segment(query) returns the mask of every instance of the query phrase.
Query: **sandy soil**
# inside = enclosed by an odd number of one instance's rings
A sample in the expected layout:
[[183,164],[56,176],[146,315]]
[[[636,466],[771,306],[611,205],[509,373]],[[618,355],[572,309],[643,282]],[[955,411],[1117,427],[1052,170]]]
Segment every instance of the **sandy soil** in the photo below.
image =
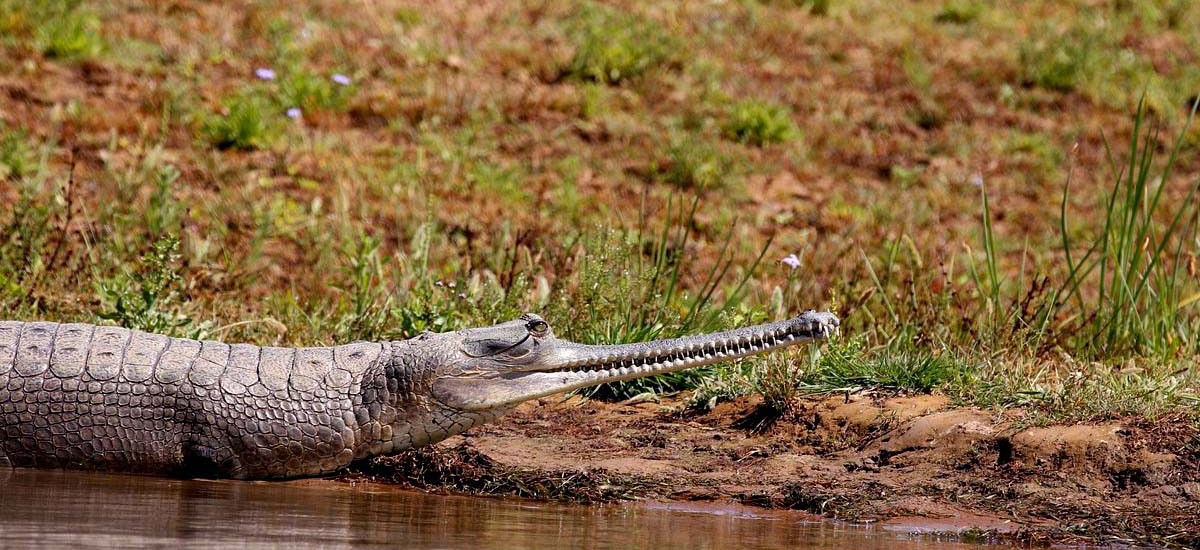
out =
[[1200,546],[1200,429],[1182,419],[1161,419],[1153,425],[1137,420],[1061,426],[1024,426],[1019,409],[999,413],[951,406],[941,396],[893,397],[854,396],[808,400],[782,418],[761,414],[761,404],[749,399],[723,404],[709,413],[686,413],[679,401],[616,404],[576,399],[530,402],[499,422],[429,448],[365,463],[345,480],[368,478],[435,490],[583,501],[630,499],[735,502],[766,507],[799,509],[853,522],[878,522],[891,529],[959,533],[966,536],[1044,543],[1133,542],[1174,547]]

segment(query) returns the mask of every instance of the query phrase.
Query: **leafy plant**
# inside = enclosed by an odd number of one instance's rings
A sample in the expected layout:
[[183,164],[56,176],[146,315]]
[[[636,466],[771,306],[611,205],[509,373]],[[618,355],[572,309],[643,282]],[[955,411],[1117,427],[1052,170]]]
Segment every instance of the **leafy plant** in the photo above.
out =
[[632,14],[623,13],[590,2],[581,8],[571,25],[571,33],[575,48],[574,54],[564,70],[567,75],[579,79],[614,84],[636,77],[675,58],[679,44],[655,23]]
[[733,170],[733,162],[712,144],[700,141],[693,138],[685,138],[673,141],[667,152],[669,162],[663,175],[664,181],[683,189],[706,190],[723,186]]
[[[180,296],[178,290],[181,280],[178,251],[179,241],[175,236],[167,234],[160,237],[143,257],[136,272],[123,274],[97,283],[101,299],[109,309],[99,314],[100,318],[110,320],[124,327],[150,332],[177,336],[185,333],[184,329],[192,324],[192,319],[178,312]],[[185,334],[193,336],[198,335],[202,327],[194,327],[192,332]]]
[[934,18],[936,22],[962,25],[970,23],[979,18],[985,7],[977,0],[950,0],[943,5]]
[[298,108],[304,112],[309,113],[320,110],[339,110],[345,107],[347,100],[353,95],[353,88],[348,85],[340,85],[329,79],[307,70],[297,70],[289,73],[280,80],[277,101],[281,109]]
[[26,133],[21,131],[8,131],[0,135],[0,181],[8,178],[19,179],[33,172],[36,168],[37,160]]
[[[682,277],[692,269],[692,259],[684,255],[694,226],[698,198],[686,209],[681,203],[670,210],[659,232],[649,234],[641,224],[635,232],[614,232],[585,238],[583,262],[579,269],[576,291],[563,300],[554,303],[550,312],[551,326],[562,327],[559,335],[580,342],[624,343],[646,341],[721,330],[732,324],[739,325],[763,320],[763,312],[738,310],[737,305],[744,298],[747,284],[766,251],[765,246],[755,261],[726,289],[720,288],[733,264],[731,247],[734,243],[732,230],[725,234],[716,263],[703,274],[697,294],[691,296],[682,289]],[[620,399],[646,392],[664,392],[693,387],[712,370],[700,368],[647,378],[609,384],[583,390],[586,395],[610,399]]]
[[726,136],[733,140],[758,146],[787,142],[796,138],[799,133],[788,110],[783,107],[758,101],[745,101],[735,105],[730,109],[724,128]]
[[211,144],[221,149],[233,148],[247,150],[262,148],[268,146],[275,138],[279,130],[279,116],[275,114],[270,104],[261,97],[251,93],[244,93],[225,101],[225,114],[211,113],[205,116],[201,128],[201,135]]
[[971,371],[968,366],[945,356],[917,350],[887,350],[872,354],[866,353],[861,339],[848,339],[825,346],[812,366],[796,381],[800,390],[809,393],[838,393],[855,392],[870,388],[926,393],[960,379]]
[[48,57],[66,59],[85,59],[98,55],[104,46],[99,33],[99,20],[95,15],[85,10],[79,9],[77,2],[51,1],[41,8],[38,22],[34,30],[35,43],[40,51]]

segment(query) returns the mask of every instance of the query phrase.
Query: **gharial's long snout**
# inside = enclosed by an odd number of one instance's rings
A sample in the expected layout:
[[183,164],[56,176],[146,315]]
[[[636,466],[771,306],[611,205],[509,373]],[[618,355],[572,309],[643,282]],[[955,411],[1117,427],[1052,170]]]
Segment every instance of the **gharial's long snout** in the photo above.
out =
[[448,405],[467,410],[509,406],[527,400],[599,384],[663,374],[757,354],[801,343],[823,340],[837,331],[839,320],[832,313],[809,311],[789,320],[741,328],[724,332],[648,342],[616,345],[588,345],[559,340],[550,341],[537,361],[489,378],[452,378],[437,380],[434,392]]

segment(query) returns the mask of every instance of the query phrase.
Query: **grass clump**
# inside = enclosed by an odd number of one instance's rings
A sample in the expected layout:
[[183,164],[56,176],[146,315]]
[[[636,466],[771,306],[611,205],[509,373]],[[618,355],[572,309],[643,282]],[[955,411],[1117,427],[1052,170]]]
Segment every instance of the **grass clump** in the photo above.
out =
[[14,130],[0,134],[0,181],[10,178],[19,179],[36,171],[38,163],[33,147],[29,143],[28,135],[24,131]]
[[225,114],[210,113],[204,116],[200,132],[204,139],[219,149],[233,149],[252,150],[269,146],[277,136],[279,131],[279,117],[270,104],[260,96],[249,93],[243,93],[224,102]]
[[927,351],[912,349],[887,350],[871,354],[866,353],[862,340],[848,340],[833,343],[824,347],[812,366],[797,377],[796,383],[800,391],[807,393],[851,393],[867,389],[879,389],[920,393],[926,393],[946,386],[961,379],[972,371],[969,366],[944,355],[935,355]]
[[1099,37],[1082,26],[1077,26],[1060,33],[1044,31],[1020,45],[1019,55],[1022,77],[1025,83],[1053,91],[1066,92],[1074,91],[1091,79],[1101,59],[1098,57]]
[[790,141],[798,137],[799,132],[792,119],[790,111],[782,106],[756,101],[746,101],[734,105],[729,111],[723,131],[727,137],[737,142],[759,146],[763,146]]
[[184,330],[192,323],[192,319],[178,312],[181,298],[178,289],[182,281],[178,238],[167,233],[159,238],[144,256],[137,271],[124,273],[98,283],[98,292],[108,309],[99,314],[100,318],[112,321],[123,327],[174,336],[199,337],[202,327],[193,327],[191,331]]
[[0,305],[17,305],[29,294],[30,286],[27,282],[41,273],[45,267],[44,254],[52,224],[53,207],[37,195],[37,186],[26,183],[18,183],[18,199],[10,206],[11,217],[0,219],[0,274]]
[[676,41],[656,23],[633,14],[619,12],[613,9],[588,3],[577,14],[571,28],[574,53],[564,70],[564,74],[577,79],[610,84],[617,84],[641,75],[676,58],[679,46]]
[[[1055,309],[1070,311],[1072,348],[1086,357],[1096,358],[1149,355],[1166,358],[1200,353],[1200,325],[1195,316],[1183,312],[1200,294],[1196,280],[1188,275],[1189,251],[1200,236],[1200,207],[1196,200],[1200,180],[1188,186],[1182,202],[1162,201],[1185,141],[1182,134],[1175,142],[1164,162],[1156,170],[1159,129],[1145,126],[1145,105],[1140,103],[1124,164],[1114,173],[1114,183],[1104,200],[1104,222],[1082,252],[1072,242],[1067,217],[1068,187],[1064,189],[1061,214],[1061,236],[1067,271],[1066,279],[1052,295]],[[1119,161],[1110,153],[1110,161],[1115,168]],[[1195,105],[1186,125],[1191,125]]]
[[668,164],[663,175],[664,180],[670,184],[685,190],[705,190],[724,187],[733,170],[733,161],[710,143],[689,138],[674,141],[667,150]]
[[968,24],[976,20],[982,15],[984,8],[983,4],[975,0],[952,0],[945,3],[934,17],[935,22],[942,23],[962,25]]
[[307,113],[323,110],[340,110],[345,108],[347,101],[353,94],[352,88],[347,84],[343,85],[310,71],[302,70],[292,72],[281,79],[277,94],[277,101],[281,109],[298,108]]
[[[732,247],[734,243],[732,229],[723,236],[717,261],[700,275],[698,289],[694,295],[682,289],[684,274],[691,271],[693,260],[685,255],[696,221],[697,197],[689,208],[680,205],[669,211],[659,231],[649,230],[642,225],[634,232],[611,232],[586,238],[583,244],[584,256],[578,271],[575,292],[550,304],[548,316],[561,337],[578,342],[619,344],[677,337],[689,334],[715,332],[733,326],[763,321],[763,312],[740,310],[737,306],[746,296],[746,284],[758,266],[767,248],[726,289],[722,286],[733,263]],[[610,399],[622,399],[647,392],[668,392],[695,387],[713,369],[699,368],[653,377],[608,384],[583,390],[586,395]]]
[[768,5],[776,4],[782,6],[802,9],[814,15],[822,16],[828,15],[833,4],[833,0],[760,0],[761,3]]
[[85,59],[97,56],[104,47],[99,31],[100,24],[98,18],[88,11],[79,8],[79,2],[61,1],[52,1],[41,7],[37,12],[38,22],[34,30],[34,37],[37,48],[48,57],[59,59]]

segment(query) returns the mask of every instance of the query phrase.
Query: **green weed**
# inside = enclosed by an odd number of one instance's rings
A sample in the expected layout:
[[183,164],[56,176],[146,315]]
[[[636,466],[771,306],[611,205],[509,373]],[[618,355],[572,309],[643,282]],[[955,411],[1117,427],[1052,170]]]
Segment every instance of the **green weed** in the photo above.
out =
[[589,2],[579,10],[570,25],[570,32],[575,49],[573,56],[564,69],[566,75],[574,78],[612,84],[616,84],[641,75],[676,58],[679,47],[677,41],[661,28],[658,24],[629,13],[624,13]]
[[44,251],[51,229],[52,216],[55,212],[50,202],[38,196],[38,185],[26,183],[17,185],[18,193],[17,201],[11,205],[11,218],[0,218],[0,223],[4,223],[0,232],[0,298],[20,299],[28,293],[29,287],[28,281],[42,272],[45,266],[43,259]]
[[11,179],[20,179],[35,172],[38,168],[38,162],[34,149],[30,144],[28,135],[24,132],[17,130],[12,131],[6,131],[0,134],[0,180]]
[[179,312],[181,297],[178,291],[182,278],[178,252],[179,242],[175,236],[167,234],[160,237],[143,257],[136,271],[126,272],[114,277],[97,282],[97,291],[107,310],[98,314],[100,318],[110,320],[123,327],[175,336],[185,336],[198,337],[206,327],[193,325],[192,319]]
[[1080,353],[1096,358],[1121,357],[1132,354],[1168,357],[1200,353],[1198,316],[1185,312],[1185,303],[1199,286],[1186,273],[1187,252],[1200,235],[1200,206],[1196,201],[1200,180],[1181,190],[1183,200],[1163,200],[1184,143],[1183,137],[1195,114],[1195,108],[1163,164],[1156,161],[1160,129],[1146,126],[1144,103],[1139,105],[1125,162],[1117,168],[1119,160],[1110,153],[1110,162],[1114,167],[1114,184],[1105,198],[1104,221],[1082,254],[1071,241],[1066,206],[1069,199],[1069,186],[1064,189],[1062,204],[1062,243],[1067,271],[1066,279],[1054,293],[1062,299],[1053,303],[1061,309],[1069,308],[1072,346]]
[[38,10],[38,22],[34,30],[35,45],[46,57],[65,59],[86,59],[98,55],[104,47],[99,30],[101,24],[95,15],[84,9],[80,9],[77,2],[57,1],[47,3]]
[[1024,82],[1046,89],[1063,92],[1072,91],[1081,86],[1090,78],[1100,60],[1098,56],[1099,36],[1082,26],[1075,26],[1065,32],[1042,31],[1029,40],[1021,44],[1019,54]]
[[[745,296],[746,285],[766,250],[728,287],[721,288],[732,265],[732,231],[724,235],[717,262],[703,274],[696,294],[688,294],[682,287],[682,276],[691,270],[691,259],[684,255],[695,223],[695,210],[699,203],[698,197],[688,208],[678,204],[666,217],[660,230],[651,232],[641,224],[635,232],[615,232],[586,236],[583,241],[584,257],[578,272],[575,292],[551,303],[549,317],[561,337],[585,343],[625,343],[677,337],[688,334],[717,331],[729,327],[763,320],[763,312],[738,310],[737,305]],[[694,387],[712,369],[694,369],[660,376],[610,384],[584,390],[586,395],[612,399],[626,398],[640,393],[673,391]]]
[[688,137],[674,140],[667,150],[668,163],[663,174],[664,181],[685,190],[707,190],[723,187],[732,173],[733,161],[712,144]]
[[760,146],[786,142],[795,139],[799,133],[792,119],[790,111],[784,107],[757,101],[745,101],[735,105],[729,110],[724,127],[725,136],[735,141]]
[[962,25],[968,24],[976,20],[982,15],[984,8],[983,4],[976,0],[952,0],[945,3],[935,16],[934,20],[939,23],[944,23]]
[[920,393],[925,393],[942,388],[966,376],[972,369],[968,365],[943,355],[935,355],[927,351],[912,349],[890,350],[867,354],[862,339],[850,339],[832,343],[822,348],[816,362],[795,381],[799,389],[805,393],[852,393],[867,389],[879,389]]
[[260,96],[250,93],[243,93],[224,102],[224,114],[211,113],[204,115],[200,131],[203,138],[216,147],[222,149],[233,148],[247,150],[263,148],[269,146],[278,135],[280,126],[279,115],[275,113],[271,105]]
[[282,111],[291,108],[298,108],[306,113],[310,113],[321,110],[340,110],[344,108],[348,100],[353,94],[353,87],[346,85],[339,85],[329,78],[304,70],[290,72],[280,80],[277,97],[277,101]]

